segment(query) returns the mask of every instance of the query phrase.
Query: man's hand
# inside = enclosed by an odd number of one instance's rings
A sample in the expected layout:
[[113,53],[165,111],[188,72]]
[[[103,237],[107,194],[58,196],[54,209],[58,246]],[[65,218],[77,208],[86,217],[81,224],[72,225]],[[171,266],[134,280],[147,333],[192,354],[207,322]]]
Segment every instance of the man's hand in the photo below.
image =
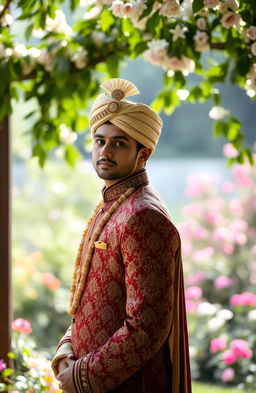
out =
[[75,361],[73,356],[69,354],[69,356],[61,360],[59,364],[59,373],[57,378],[60,382],[60,388],[63,392],[64,393],[76,393],[76,389],[73,383],[73,376],[72,374]]

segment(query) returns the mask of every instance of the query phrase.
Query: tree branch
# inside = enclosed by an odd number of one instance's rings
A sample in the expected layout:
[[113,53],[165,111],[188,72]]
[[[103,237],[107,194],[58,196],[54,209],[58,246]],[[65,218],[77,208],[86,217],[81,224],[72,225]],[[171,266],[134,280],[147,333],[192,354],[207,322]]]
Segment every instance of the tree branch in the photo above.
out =
[[5,5],[0,13],[0,19],[1,19],[5,12],[9,7],[10,6],[11,0],[7,0],[7,1]]
[[225,43],[215,42],[217,43],[211,43],[210,46],[211,49],[225,50],[227,48],[227,44]]

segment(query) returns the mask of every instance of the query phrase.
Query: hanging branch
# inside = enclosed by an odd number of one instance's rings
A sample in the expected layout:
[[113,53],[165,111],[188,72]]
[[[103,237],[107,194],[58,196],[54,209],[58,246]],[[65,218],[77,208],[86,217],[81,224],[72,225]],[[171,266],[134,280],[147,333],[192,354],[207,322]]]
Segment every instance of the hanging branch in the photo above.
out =
[[1,19],[5,12],[9,7],[11,2],[11,0],[7,0],[7,1],[4,7],[0,13],[0,19]]

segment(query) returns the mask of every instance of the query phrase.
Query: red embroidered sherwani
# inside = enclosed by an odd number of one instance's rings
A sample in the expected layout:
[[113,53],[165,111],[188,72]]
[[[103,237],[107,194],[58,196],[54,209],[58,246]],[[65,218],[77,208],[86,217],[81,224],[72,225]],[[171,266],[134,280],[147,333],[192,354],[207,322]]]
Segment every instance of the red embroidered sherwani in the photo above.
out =
[[[77,359],[73,371],[73,378],[78,393],[185,393],[190,392],[190,379],[186,322],[184,307],[182,272],[180,256],[180,238],[162,202],[148,183],[146,171],[142,170],[102,191],[104,204],[96,216],[90,228],[89,238],[103,214],[109,209],[113,202],[131,186],[137,189],[125,200],[103,228],[99,240],[107,244],[107,249],[95,248],[82,299],[74,320],[59,346],[66,342],[71,342],[73,351]],[[85,258],[87,243],[81,257]]]

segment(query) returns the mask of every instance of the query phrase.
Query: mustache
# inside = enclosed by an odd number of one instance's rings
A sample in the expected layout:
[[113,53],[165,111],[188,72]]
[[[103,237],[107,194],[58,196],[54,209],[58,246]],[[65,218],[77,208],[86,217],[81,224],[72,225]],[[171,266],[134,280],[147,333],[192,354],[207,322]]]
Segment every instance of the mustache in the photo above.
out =
[[98,164],[102,162],[108,162],[114,165],[116,165],[116,163],[112,160],[108,158],[102,158],[98,160],[97,163]]

